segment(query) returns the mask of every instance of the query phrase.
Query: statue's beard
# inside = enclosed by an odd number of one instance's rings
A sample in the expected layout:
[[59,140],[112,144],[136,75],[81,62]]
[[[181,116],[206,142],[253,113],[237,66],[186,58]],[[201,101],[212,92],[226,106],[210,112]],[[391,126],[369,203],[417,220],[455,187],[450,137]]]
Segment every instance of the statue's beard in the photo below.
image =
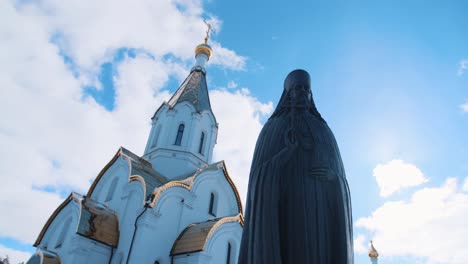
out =
[[289,99],[289,103],[290,107],[301,108],[307,108],[311,106],[312,105],[311,100],[311,96],[309,92],[306,89],[302,88],[295,88],[290,91],[288,95],[290,100]]
[[309,86],[301,85],[297,85],[289,89],[285,89],[280,100],[277,107],[274,112],[270,118],[274,118],[285,114],[298,113],[302,113],[307,111],[311,113],[319,119],[325,122],[317,110],[315,105],[313,101],[312,94],[310,90]]

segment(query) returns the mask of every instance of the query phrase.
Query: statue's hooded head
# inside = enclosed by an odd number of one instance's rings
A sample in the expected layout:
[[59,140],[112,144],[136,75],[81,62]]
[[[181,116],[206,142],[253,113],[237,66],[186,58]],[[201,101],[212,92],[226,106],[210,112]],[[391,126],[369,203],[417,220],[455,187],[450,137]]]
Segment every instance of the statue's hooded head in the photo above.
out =
[[321,117],[316,108],[312,96],[310,80],[310,75],[306,71],[301,69],[297,69],[289,73],[284,82],[284,89],[281,97],[276,109],[272,116],[273,117],[282,113],[288,112],[292,109],[299,111],[309,111],[321,118]]
[[310,75],[306,71],[298,69],[300,70],[295,70],[288,74],[284,82],[284,91],[289,98],[289,104],[293,106],[293,105],[297,107],[304,106],[304,107],[312,102],[311,92],[310,85]]

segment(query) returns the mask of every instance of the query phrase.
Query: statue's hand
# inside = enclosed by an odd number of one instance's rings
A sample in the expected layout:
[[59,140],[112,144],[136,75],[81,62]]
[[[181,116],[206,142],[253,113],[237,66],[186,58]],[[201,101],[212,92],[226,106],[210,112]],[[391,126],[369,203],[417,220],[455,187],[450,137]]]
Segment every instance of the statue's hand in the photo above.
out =
[[325,166],[314,166],[308,169],[308,176],[313,178],[314,179],[322,181],[331,181],[336,179],[337,177],[335,172],[331,169]]
[[285,134],[285,142],[287,147],[294,149],[299,145],[297,131],[293,128],[289,128]]

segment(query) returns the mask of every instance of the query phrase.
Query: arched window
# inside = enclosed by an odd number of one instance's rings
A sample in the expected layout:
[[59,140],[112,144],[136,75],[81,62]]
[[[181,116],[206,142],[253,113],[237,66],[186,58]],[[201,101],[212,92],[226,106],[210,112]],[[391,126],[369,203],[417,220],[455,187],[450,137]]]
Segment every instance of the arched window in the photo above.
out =
[[203,131],[201,134],[200,141],[199,150],[198,152],[203,155],[204,150],[204,146],[205,134]]
[[231,243],[228,242],[227,253],[226,263],[229,264],[231,263]]
[[68,229],[71,224],[71,217],[70,217],[63,223],[61,231],[57,240],[57,242],[55,248],[58,248],[62,246],[66,236]]
[[181,144],[183,134],[184,130],[184,124],[180,124],[178,128],[176,139],[174,145],[176,145],[180,146]]
[[117,176],[116,178],[114,178],[108,190],[106,197],[105,202],[107,202],[111,200],[112,200],[113,196],[114,193],[117,185],[118,180]]
[[209,210],[209,214],[213,216],[217,216],[215,214],[215,194],[213,193],[211,193],[210,198]]

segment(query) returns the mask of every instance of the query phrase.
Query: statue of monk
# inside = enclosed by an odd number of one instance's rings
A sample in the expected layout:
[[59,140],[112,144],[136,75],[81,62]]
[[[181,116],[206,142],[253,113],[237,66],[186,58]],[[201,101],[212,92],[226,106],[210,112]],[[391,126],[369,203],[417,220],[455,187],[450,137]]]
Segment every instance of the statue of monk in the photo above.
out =
[[326,122],[317,110],[312,97],[309,74],[303,70],[295,70],[288,75],[284,83],[284,90],[276,109],[263,128],[258,138],[251,168],[245,214],[245,221],[238,264],[300,264],[304,263],[323,264],[353,264],[352,220],[350,194],[339,150],[333,134]]

